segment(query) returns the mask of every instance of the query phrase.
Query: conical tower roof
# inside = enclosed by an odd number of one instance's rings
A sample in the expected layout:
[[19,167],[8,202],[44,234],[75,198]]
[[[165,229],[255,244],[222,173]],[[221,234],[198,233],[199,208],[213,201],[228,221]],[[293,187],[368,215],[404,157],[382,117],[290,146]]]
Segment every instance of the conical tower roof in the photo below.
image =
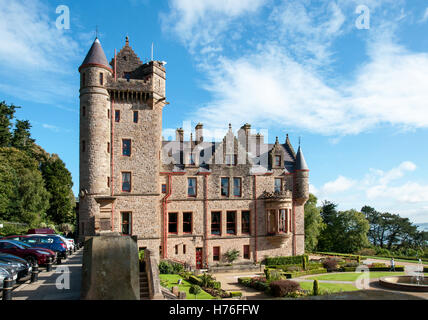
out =
[[303,153],[300,146],[299,147],[296,155],[295,168],[294,166],[295,171],[298,170],[309,170],[309,169],[304,158]]
[[108,69],[110,71],[112,71],[105,54],[103,50],[100,42],[98,38],[96,38],[93,43],[82,64],[79,69],[79,72],[82,67],[91,66],[95,66],[104,67]]

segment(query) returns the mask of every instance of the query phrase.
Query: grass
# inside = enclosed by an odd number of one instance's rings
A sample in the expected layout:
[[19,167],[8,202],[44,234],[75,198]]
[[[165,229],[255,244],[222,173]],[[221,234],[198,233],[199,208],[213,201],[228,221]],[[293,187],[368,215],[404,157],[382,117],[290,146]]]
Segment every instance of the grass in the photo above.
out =
[[[329,274],[325,274],[317,276],[306,278],[307,279],[315,280],[315,279],[319,280],[336,281],[356,281],[358,277],[362,275],[361,271],[360,273],[352,272],[342,272],[344,273]],[[402,272],[370,272],[369,275],[370,278],[378,278],[388,276],[392,276],[403,275],[406,273]]]
[[187,281],[183,279],[181,285],[176,284],[180,278],[181,279],[183,278],[176,274],[159,274],[162,285],[170,289],[174,286],[178,286],[179,287],[179,291],[183,291],[186,292],[186,298],[188,299],[207,300],[214,299],[214,297],[202,290],[201,291],[195,298],[195,295],[189,293],[189,290],[192,284]]
[[[321,294],[322,294],[334,293],[339,292],[355,291],[360,290],[351,284],[344,284],[328,283],[324,283],[320,282],[319,285],[320,290]],[[313,287],[313,282],[299,282],[302,289],[311,291],[312,293]]]

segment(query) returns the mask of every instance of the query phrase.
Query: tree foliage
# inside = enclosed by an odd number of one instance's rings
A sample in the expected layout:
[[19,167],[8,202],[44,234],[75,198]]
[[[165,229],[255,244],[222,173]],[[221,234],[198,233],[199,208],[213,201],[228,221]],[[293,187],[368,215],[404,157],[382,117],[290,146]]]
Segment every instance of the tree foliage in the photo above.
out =
[[51,155],[36,144],[30,133],[31,125],[28,120],[15,119],[15,110],[20,107],[0,102],[0,220],[23,222],[37,227],[40,223],[52,224],[74,223],[74,196],[72,192],[72,181],[70,172],[66,168],[64,162],[56,155]]
[[321,211],[319,207],[317,207],[317,198],[313,194],[309,194],[309,199],[306,203],[304,209],[305,238],[305,247],[308,252],[312,252],[316,250],[318,243],[318,239],[321,232],[325,227],[325,225],[321,216],[320,211]]

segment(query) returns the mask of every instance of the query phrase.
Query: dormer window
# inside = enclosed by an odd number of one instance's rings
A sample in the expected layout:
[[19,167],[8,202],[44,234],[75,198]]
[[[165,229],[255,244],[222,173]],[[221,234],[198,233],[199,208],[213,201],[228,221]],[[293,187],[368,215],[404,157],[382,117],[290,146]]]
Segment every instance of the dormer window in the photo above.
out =
[[275,155],[274,159],[275,163],[274,161],[276,167],[280,167],[281,165],[281,156],[279,155]]

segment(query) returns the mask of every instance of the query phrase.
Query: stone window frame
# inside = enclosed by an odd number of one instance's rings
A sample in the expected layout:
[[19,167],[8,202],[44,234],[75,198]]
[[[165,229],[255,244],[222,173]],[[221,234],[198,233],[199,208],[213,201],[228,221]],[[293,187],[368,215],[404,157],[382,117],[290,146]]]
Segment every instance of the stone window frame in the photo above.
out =
[[99,74],[99,82],[102,87],[104,84],[104,74],[105,73],[101,72]]
[[[220,237],[222,234],[222,211],[211,211],[210,216],[210,232],[211,236],[216,236]],[[219,221],[218,223],[219,227],[218,229],[219,233],[217,234],[212,233],[213,228],[212,227],[213,223],[212,222],[213,213],[218,213],[219,215]]]
[[133,123],[138,123],[139,121],[139,114],[138,110],[134,110],[133,113]]
[[107,180],[107,187],[110,188],[110,178],[108,175]]
[[[281,163],[282,157],[280,154],[274,154],[274,165],[276,168],[281,167]],[[279,165],[277,159],[279,158]]]
[[[221,255],[221,247],[219,246],[214,246],[212,247],[213,257],[213,261],[220,261]],[[217,254],[216,253],[215,255],[216,251],[218,251]]]
[[86,86],[86,74],[84,71],[82,74],[82,86]]
[[[266,234],[269,235],[279,234],[290,233],[291,231],[292,223],[292,209],[290,208],[270,208],[266,209]],[[270,232],[269,227],[270,222],[269,215],[271,211],[274,211],[275,230],[274,232]],[[281,210],[285,210],[285,231],[281,231],[280,228],[280,220]]]
[[[175,211],[171,211],[173,212],[168,212],[168,223],[167,221],[168,227],[168,234],[178,234],[178,228],[179,226],[178,221],[178,217],[179,213]],[[176,220],[175,222],[171,222],[175,224],[176,230],[175,232],[171,232],[170,229],[170,223],[171,225],[170,219],[170,215],[173,215],[171,214],[175,214]]]
[[86,115],[86,106],[82,106],[82,117],[85,117]]
[[[190,198],[197,198],[198,191],[197,188],[198,184],[197,177],[188,177],[187,180],[187,197]],[[194,191],[195,189],[195,194],[193,195],[189,195],[189,183],[190,179],[193,179],[195,182]]]
[[[133,228],[132,227],[132,221],[133,223],[132,215],[132,211],[121,211],[120,214],[121,224],[120,222],[121,228],[121,234],[124,235],[132,235]],[[123,219],[123,214],[129,214],[129,219],[128,224],[127,224],[129,229],[129,233],[123,233],[123,224],[124,226]]]
[[[287,233],[288,231],[288,225],[289,221],[288,214],[288,209],[284,208],[280,208],[282,209],[278,209],[278,232],[281,233]],[[284,211],[285,215],[283,224],[285,229],[286,230],[282,230],[281,226],[282,216],[282,211]]]
[[81,143],[82,150],[81,148],[82,152],[86,152],[86,147],[85,140],[83,140],[81,141],[82,145]]
[[280,182],[280,188],[279,192],[282,192],[284,189],[284,185],[283,187],[284,181],[285,180],[281,177],[274,177],[274,189],[275,193],[277,191],[276,188],[276,181],[279,180],[280,180],[281,184]]
[[183,254],[186,254],[186,244],[183,244],[182,250]]
[[[230,177],[222,176],[224,177],[220,177],[220,196],[224,198],[229,198],[230,196]],[[227,179],[228,180],[227,187],[227,195],[223,195],[222,193],[223,189],[223,185],[222,183],[223,179]]]
[[[123,157],[130,158],[132,155],[132,139],[130,138],[123,138],[121,139],[122,141],[122,146],[121,150],[122,148],[121,156]],[[128,141],[129,139],[129,155],[124,154],[124,141]]]
[[[232,177],[233,185],[233,197],[240,198],[242,198],[242,185],[243,177]],[[239,179],[240,181],[240,188],[239,195],[235,195],[235,179]]]
[[[194,223],[193,218],[194,220],[194,216],[192,211],[183,211],[181,214],[182,221],[181,226],[182,224],[182,233],[185,234],[193,234],[193,229]],[[188,232],[184,231],[184,215],[190,213],[190,232]]]
[[[241,230],[241,235],[251,235],[251,231],[252,223],[251,224],[252,218],[252,211],[249,209],[245,210],[240,210]],[[243,217],[243,212],[247,212],[249,213],[248,228],[248,232],[244,232],[243,229],[243,221],[244,221],[242,217]]]
[[167,184],[165,183],[166,184],[161,184],[161,193],[166,194],[167,192]]
[[250,245],[243,245],[243,259],[249,260],[250,259],[251,259],[250,255],[251,251],[250,249]]
[[107,145],[107,153],[110,153],[111,148],[110,147],[110,143],[108,140]]
[[177,245],[175,245],[175,255],[178,255],[179,253],[179,246]]
[[120,122],[121,115],[121,111],[117,109],[115,109],[115,114],[114,121],[118,123]]
[[[128,193],[132,192],[132,172],[130,171],[121,171],[121,191],[124,192]],[[129,173],[129,178],[130,176],[129,182],[130,186],[129,191],[125,190],[123,190],[123,185],[124,179],[123,181],[124,175],[125,173]]]
[[[227,210],[226,213],[226,235],[237,235],[237,226],[238,210]],[[234,227],[234,233],[229,233],[229,224],[233,222],[228,222],[229,213],[233,213],[232,212],[234,213],[234,223],[233,221]]]

